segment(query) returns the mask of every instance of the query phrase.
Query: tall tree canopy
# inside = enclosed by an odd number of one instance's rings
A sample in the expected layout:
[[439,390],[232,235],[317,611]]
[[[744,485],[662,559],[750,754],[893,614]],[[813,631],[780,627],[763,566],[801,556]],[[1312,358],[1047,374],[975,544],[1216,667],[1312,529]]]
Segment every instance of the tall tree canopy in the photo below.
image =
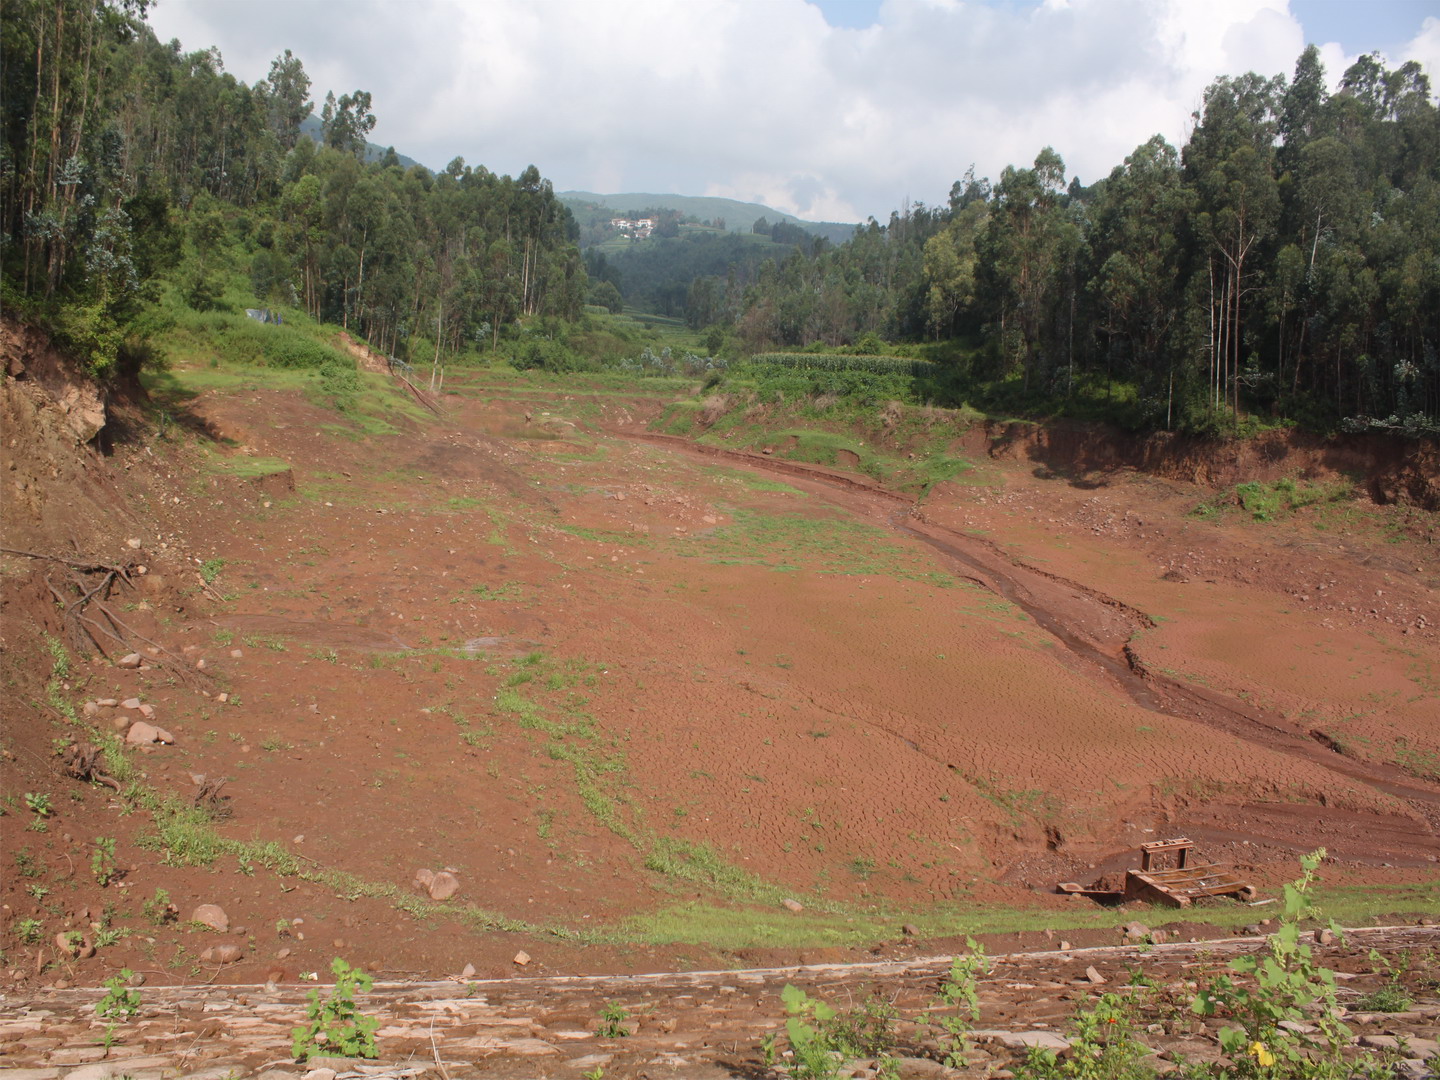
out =
[[983,346],[969,351],[970,377],[1012,379],[1031,391],[1062,398],[1084,379],[1127,382],[1138,401],[1137,423],[1199,429],[1224,428],[1246,408],[1331,425],[1434,432],[1440,429],[1440,114],[1424,71],[1412,61],[1390,71],[1378,54],[1359,58],[1330,95],[1318,51],[1311,46],[1298,59],[1293,79],[1252,75],[1217,79],[1207,90],[1190,139],[1178,152],[1157,135],[1091,188],[1065,182],[1063,161],[1047,147],[1029,168],[1007,167],[993,186],[970,173],[955,184],[947,209],[910,208],[883,226],[872,219],[844,245],[810,256],[800,252],[754,271],[695,281],[689,288],[691,323],[728,322],[753,348],[852,343],[870,331],[912,340],[954,338]]
[[5,278],[20,295],[62,306],[101,370],[113,363],[151,275],[182,260],[194,277],[185,293],[199,307],[214,301],[212,254],[227,240],[250,250],[251,281],[261,302],[292,303],[368,336],[380,347],[400,350],[413,334],[457,349],[524,315],[577,315],[587,287],[572,219],[533,165],[515,179],[455,162],[438,176],[418,166],[402,171],[392,152],[369,164],[367,137],[377,124],[369,91],[325,96],[318,143],[302,132],[312,110],[311,82],[300,59],[287,50],[273,61],[267,78],[250,87],[225,72],[218,50],[183,53],[177,42],[162,45],[144,23],[145,0],[5,0],[0,30],[0,124],[5,132],[0,168],[0,214]]

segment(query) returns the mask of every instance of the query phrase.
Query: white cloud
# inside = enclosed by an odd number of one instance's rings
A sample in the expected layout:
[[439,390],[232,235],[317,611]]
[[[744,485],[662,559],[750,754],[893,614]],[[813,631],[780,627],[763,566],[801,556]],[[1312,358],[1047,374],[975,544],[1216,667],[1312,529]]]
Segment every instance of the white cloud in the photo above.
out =
[[[1433,82],[1440,79],[1440,17],[1426,17],[1419,33],[1404,48],[1399,59],[1403,61],[1412,60],[1420,62],[1427,70]],[[1438,89],[1432,85],[1432,90]]]
[[[150,16],[161,37],[179,36],[188,50],[218,43],[232,72],[251,83],[267,74],[270,60],[288,46],[304,61],[317,93],[369,89],[379,121],[374,138],[439,169],[456,155],[499,172],[516,173],[532,162],[561,189],[703,192],[750,198],[811,218],[884,218],[906,198],[942,203],[952,182],[973,162],[980,174],[996,177],[1006,164],[1028,164],[1043,145],[1053,145],[1085,181],[1096,180],[1157,131],[1178,146],[1208,82],[1222,74],[1291,72],[1305,36],[1283,0],[1049,0],[1041,6],[988,5],[977,0],[886,0],[873,27],[836,30],[805,0],[613,0],[311,0],[285,3],[166,0]],[[1434,71],[1440,59],[1440,20],[1430,19],[1409,48]],[[1332,80],[1345,68],[1330,61],[1338,46],[1325,52]]]

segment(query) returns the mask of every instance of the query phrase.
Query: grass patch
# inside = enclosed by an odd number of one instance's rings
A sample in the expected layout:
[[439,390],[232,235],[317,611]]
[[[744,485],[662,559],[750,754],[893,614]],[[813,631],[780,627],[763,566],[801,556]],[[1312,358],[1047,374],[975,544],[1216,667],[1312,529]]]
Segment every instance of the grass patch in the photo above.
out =
[[649,538],[642,534],[561,524],[554,527],[559,531],[588,541],[634,547],[648,546]]
[[207,469],[210,473],[240,479],[250,479],[282,473],[291,469],[290,463],[280,458],[261,456],[240,456],[226,457],[214,456],[207,465]]
[[902,489],[912,487],[918,488],[922,497],[929,494],[932,488],[938,484],[955,481],[959,477],[973,470],[975,465],[970,461],[941,454],[923,457],[907,470],[911,477],[901,484]]
[[[1186,911],[1165,907],[1110,909],[1084,906],[1062,911],[1045,908],[1025,909],[994,905],[951,904],[926,907],[918,911],[833,904],[811,907],[813,900],[802,896],[808,910],[798,915],[774,907],[734,906],[695,901],[674,905],[628,919],[605,934],[606,942],[705,946],[730,951],[755,948],[866,947],[880,941],[893,941],[899,924],[913,924],[924,939],[1050,931],[1117,929],[1136,918],[1155,929],[1189,921],[1204,922],[1224,928],[1237,928],[1255,921],[1257,910],[1244,903],[1218,901]],[[1390,887],[1355,886],[1316,890],[1315,897],[1324,917],[1349,926],[1372,925],[1376,918],[1440,914],[1439,883]],[[771,895],[791,895],[778,888],[761,884]]]
[[955,581],[949,574],[936,570],[926,555],[895,543],[883,529],[865,523],[736,509],[728,511],[733,519],[703,536],[683,542],[682,554],[698,553],[712,563],[762,566],[781,571],[805,568],[824,573],[891,577],[895,579],[923,581],[941,587],[954,587]]
[[585,935],[560,927],[546,927],[511,918],[467,904],[432,902],[394,884],[372,881],[342,870],[319,866],[297,856],[277,842],[247,841],[220,836],[208,812],[171,798],[154,808],[155,833],[143,834],[136,843],[144,849],[161,852],[164,865],[210,867],[222,858],[233,857],[242,869],[251,874],[258,866],[283,878],[292,878],[317,884],[350,901],[363,898],[387,899],[395,908],[420,920],[442,915],[454,919],[479,932],[500,931],[546,935],[583,941]]
[[792,460],[832,467],[856,468],[878,480],[885,480],[890,471],[883,459],[863,442],[848,434],[800,428],[776,432],[770,438],[774,440],[794,440],[793,445],[782,452],[782,456]]
[[451,604],[471,599],[487,602],[516,601],[520,599],[523,591],[520,582],[508,582],[507,583],[493,586],[485,583],[478,583],[451,599]]
[[[305,357],[318,363],[288,364],[251,361],[248,350],[236,356],[221,345],[177,352],[187,359],[163,371],[144,371],[140,379],[164,417],[179,412],[203,392],[234,394],[268,391],[298,394],[318,407],[342,414],[347,422],[321,425],[321,430],[346,438],[361,438],[399,433],[405,427],[429,422],[433,417],[382,374],[358,370],[351,358],[317,342],[310,342],[320,353],[305,349]],[[285,327],[269,328],[244,318],[260,331],[285,331]]]
[[673,879],[708,888],[729,900],[744,901],[768,900],[777,903],[787,895],[779,886],[768,884],[752,873],[726,862],[710,844],[692,842],[676,837],[656,837],[643,863],[647,869]]
[[1282,478],[1271,484],[1255,481],[1240,483],[1213,499],[1202,503],[1190,512],[1193,517],[1207,518],[1238,511],[1258,522],[1269,522],[1289,517],[1300,509],[1308,506],[1346,501],[1354,497],[1354,486],[1347,482],[1319,484]]
[[522,729],[537,732],[545,737],[544,752],[551,760],[570,764],[579,801],[594,819],[612,833],[639,848],[644,844],[636,824],[623,812],[628,803],[621,790],[629,783],[624,755],[614,748],[613,740],[607,743],[593,716],[583,710],[585,699],[573,694],[557,704],[543,705],[516,688],[521,686],[553,695],[595,678],[582,661],[563,664],[535,653],[513,662],[513,669],[493,698],[496,712],[514,719]]

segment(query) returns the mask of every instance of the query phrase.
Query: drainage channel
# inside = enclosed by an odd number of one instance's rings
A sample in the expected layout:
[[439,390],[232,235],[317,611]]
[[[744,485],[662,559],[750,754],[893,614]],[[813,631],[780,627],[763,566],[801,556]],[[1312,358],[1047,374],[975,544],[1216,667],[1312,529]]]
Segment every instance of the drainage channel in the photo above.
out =
[[1440,805],[1440,791],[1415,786],[1408,775],[1394,768],[1344,757],[1312,740],[1306,733],[1271,723],[1226,695],[1187,686],[1183,681],[1148,671],[1132,661],[1125,642],[1117,646],[1117,657],[1076,631],[1063,617],[1032,599],[1021,582],[1026,575],[1062,585],[1106,608],[1129,612],[1132,619],[1144,618],[1123,604],[1097,596],[1076,584],[1026,567],[999,553],[988,560],[972,552],[961,535],[946,539],[907,523],[915,504],[900,493],[824,471],[743,452],[697,445],[680,437],[611,432],[621,438],[664,446],[697,456],[720,457],[753,471],[784,474],[824,487],[838,495],[864,495],[902,504],[884,517],[893,530],[919,541],[974,573],[977,583],[1017,606],[1059,642],[1077,661],[1122,691],[1134,703],[1147,711],[1210,727],[1274,752],[1302,757],[1328,771],[1399,799],[1422,803],[1427,821]]

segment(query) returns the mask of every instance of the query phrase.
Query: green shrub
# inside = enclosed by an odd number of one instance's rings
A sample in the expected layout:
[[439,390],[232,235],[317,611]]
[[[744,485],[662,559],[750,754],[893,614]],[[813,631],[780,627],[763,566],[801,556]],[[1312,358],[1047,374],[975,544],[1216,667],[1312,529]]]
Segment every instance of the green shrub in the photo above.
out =
[[1289,514],[1303,507],[1321,503],[1341,501],[1351,496],[1353,490],[1349,484],[1317,484],[1282,478],[1270,484],[1258,481],[1248,481],[1237,484],[1232,491],[1201,504],[1193,512],[1195,516],[1204,517],[1211,516],[1237,506],[1257,522],[1268,522]]
[[141,1008],[141,996],[138,991],[128,987],[128,983],[135,973],[127,968],[104,982],[107,992],[95,1006],[96,1014],[102,1019],[111,1019],[130,1020]]
[[853,355],[837,353],[765,353],[753,355],[749,363],[756,367],[768,366],[809,371],[856,371],[882,375],[902,375],[912,377],[934,376],[938,366],[929,360],[877,355]]
[[318,1054],[334,1054],[345,1057],[377,1058],[379,1053],[374,1035],[381,1021],[361,1014],[355,1002],[356,992],[370,992],[374,982],[368,973],[351,967],[346,961],[337,957],[332,961],[331,970],[337,979],[329,997],[322,1001],[318,988],[310,992],[306,1025],[292,1028],[292,1048],[295,1059],[302,1062]]
[[554,373],[565,373],[584,372],[598,370],[595,363],[571,349],[565,342],[554,338],[532,337],[514,346],[511,353],[511,362],[517,369],[524,370],[536,369]]
[[[290,331],[284,327],[256,323],[257,328],[269,334],[263,341],[262,354],[267,365],[287,369],[323,369],[327,367],[345,365],[348,360],[334,350],[296,331]],[[349,364],[353,371],[353,360]]]
[[[1195,998],[1191,1009],[1200,1016],[1226,1015],[1232,1023],[1219,1031],[1219,1041],[1236,1074],[1270,1077],[1318,1075],[1327,1066],[1333,1075],[1349,1075],[1340,1052],[1349,1045],[1351,1032],[1338,1018],[1335,972],[1316,963],[1310,946],[1302,941],[1299,922],[1314,915],[1311,896],[1317,869],[1326,856],[1323,848],[1301,858],[1302,878],[1284,887],[1284,908],[1279,929],[1268,940],[1268,956],[1243,955],[1230,963],[1231,971],[1246,981],[1240,983],[1228,976],[1215,977]],[[1308,1019],[1313,1014],[1320,1034],[1313,1036],[1279,1025]]]
[[327,360],[318,370],[321,393],[327,398],[332,406],[342,411],[353,409],[362,388],[359,374],[353,363],[334,358]]

